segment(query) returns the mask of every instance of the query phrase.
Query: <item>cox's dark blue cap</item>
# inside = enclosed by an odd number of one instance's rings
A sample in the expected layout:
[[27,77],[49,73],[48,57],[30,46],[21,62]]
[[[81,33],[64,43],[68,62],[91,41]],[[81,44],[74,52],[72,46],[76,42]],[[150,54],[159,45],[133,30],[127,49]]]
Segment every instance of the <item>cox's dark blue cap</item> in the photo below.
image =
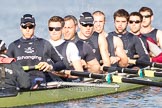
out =
[[22,16],[21,20],[21,24],[25,24],[29,22],[33,24],[34,26],[35,24],[35,17],[34,19],[33,15],[29,14],[26,14]]

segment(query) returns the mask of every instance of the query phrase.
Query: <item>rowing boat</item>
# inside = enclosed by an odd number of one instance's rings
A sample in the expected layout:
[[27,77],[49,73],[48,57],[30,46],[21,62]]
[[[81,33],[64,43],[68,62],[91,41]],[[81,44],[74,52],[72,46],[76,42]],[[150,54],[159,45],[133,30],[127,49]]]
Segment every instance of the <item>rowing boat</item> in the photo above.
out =
[[[11,107],[22,106],[31,105],[52,103],[65,101],[72,100],[87,98],[92,97],[104,95],[112,94],[126,91],[136,89],[138,89],[145,86],[143,85],[133,84],[125,83],[121,83],[119,84],[120,88],[108,88],[90,87],[68,87],[68,86],[61,88],[56,88],[48,89],[36,90],[19,92],[17,96],[8,97],[0,98],[0,107]],[[148,78],[150,79],[158,82],[162,81],[162,78],[158,77],[154,77],[152,78]]]
[[[161,73],[156,74],[158,73],[156,71],[149,71],[149,73],[151,72],[151,77],[148,73],[147,70],[143,70],[142,72],[145,76],[149,76],[149,81],[148,79],[147,81],[148,77],[143,78],[139,77],[132,78],[124,78],[118,77],[114,75],[95,74],[87,72],[81,72],[70,70],[72,71],[65,71],[66,74],[68,74],[76,76],[86,77],[98,79],[103,79],[107,81],[107,82],[96,84],[78,83],[74,88],[74,82],[72,85],[72,81],[70,84],[64,83],[72,86],[56,86],[44,89],[25,91],[19,91],[17,95],[15,96],[5,97],[1,97],[0,100],[0,107],[9,107],[26,106],[39,104],[43,104],[59,102],[65,101],[72,100],[87,98],[104,95],[107,95],[126,91],[131,90],[138,89],[147,85],[150,86],[157,86],[162,87],[162,83],[158,83],[158,82],[162,82]],[[127,73],[131,72],[131,74],[136,74],[139,72],[136,70],[131,70],[124,68],[117,68],[118,71],[126,72]],[[24,68],[25,70],[32,69],[36,69],[37,67],[33,66],[35,67],[28,67]],[[47,87],[52,85],[54,84],[53,82],[47,84]],[[111,84],[108,83],[112,82],[111,83]],[[109,68],[104,68],[107,69]],[[56,84],[59,85],[61,84]],[[138,84],[143,84],[141,85]]]

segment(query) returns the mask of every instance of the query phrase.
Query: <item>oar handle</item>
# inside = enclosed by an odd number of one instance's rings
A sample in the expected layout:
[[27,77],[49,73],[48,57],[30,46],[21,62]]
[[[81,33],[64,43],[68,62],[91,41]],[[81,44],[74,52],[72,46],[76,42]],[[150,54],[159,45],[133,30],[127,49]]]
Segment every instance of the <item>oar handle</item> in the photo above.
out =
[[39,66],[37,65],[33,66],[22,66],[22,67],[24,71],[35,70],[39,69]]
[[158,63],[146,61],[138,60],[131,60],[133,59],[129,60],[129,63],[143,66],[148,66],[153,67],[162,68],[162,63]]

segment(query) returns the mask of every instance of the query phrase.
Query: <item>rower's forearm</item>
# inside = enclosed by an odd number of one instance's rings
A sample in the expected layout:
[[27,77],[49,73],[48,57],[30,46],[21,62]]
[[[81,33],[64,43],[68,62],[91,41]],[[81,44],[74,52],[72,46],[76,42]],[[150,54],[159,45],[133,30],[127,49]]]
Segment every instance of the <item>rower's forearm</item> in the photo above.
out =
[[59,61],[53,64],[53,70],[56,71],[60,71],[66,69],[66,67],[64,63],[62,62],[64,61]]
[[88,66],[88,71],[94,73],[100,73],[100,66],[98,65],[94,65],[92,66]]

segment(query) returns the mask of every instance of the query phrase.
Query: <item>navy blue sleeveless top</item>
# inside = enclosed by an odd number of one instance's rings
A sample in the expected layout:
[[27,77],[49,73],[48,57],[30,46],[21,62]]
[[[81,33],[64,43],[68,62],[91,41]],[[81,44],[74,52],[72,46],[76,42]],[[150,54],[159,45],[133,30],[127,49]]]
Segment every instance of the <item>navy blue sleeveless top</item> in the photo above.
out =
[[157,41],[156,35],[158,30],[157,29],[153,29],[155,30],[152,30],[150,33],[142,34],[147,37],[151,37],[156,43]]
[[98,43],[98,39],[99,33],[95,32],[94,32],[90,38],[85,40],[81,39],[77,36],[77,38],[78,38],[84,42],[88,43],[92,48],[95,55],[99,63],[101,60],[102,60],[100,52]]

